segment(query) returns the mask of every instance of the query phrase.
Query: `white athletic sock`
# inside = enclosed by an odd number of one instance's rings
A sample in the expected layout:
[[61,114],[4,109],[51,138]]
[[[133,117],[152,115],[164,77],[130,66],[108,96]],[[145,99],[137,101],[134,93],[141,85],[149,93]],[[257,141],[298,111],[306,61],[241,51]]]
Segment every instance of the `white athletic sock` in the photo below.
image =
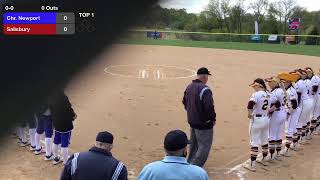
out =
[[41,134],[36,133],[35,136],[35,138],[36,150],[40,150],[42,148],[41,143]]
[[68,148],[61,148],[61,153],[64,165],[65,163],[66,165],[68,158]]
[[54,158],[58,157],[58,155],[59,145],[55,144],[53,144],[53,154]]
[[20,130],[21,140],[23,142],[27,142],[27,137],[25,132],[25,128],[18,128],[20,129],[19,132]]
[[36,132],[36,129],[34,128],[30,129],[29,128],[30,142],[31,146],[34,147],[36,146],[35,136]]
[[46,156],[48,156],[48,157],[52,155],[52,138],[45,138],[45,142]]

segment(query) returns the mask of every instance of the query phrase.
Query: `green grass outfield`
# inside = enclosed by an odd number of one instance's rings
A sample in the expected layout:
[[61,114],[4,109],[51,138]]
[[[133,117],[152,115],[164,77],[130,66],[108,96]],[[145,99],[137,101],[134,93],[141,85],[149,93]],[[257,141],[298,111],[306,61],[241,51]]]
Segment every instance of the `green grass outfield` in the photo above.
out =
[[280,53],[295,54],[299,54],[303,55],[316,56],[320,57],[320,45],[316,46],[298,45],[277,44],[255,43],[251,43],[229,42],[224,42],[202,41],[198,41],[176,40],[164,40],[144,39],[138,40],[130,39],[125,40],[120,40],[119,43],[126,44],[152,45],[173,46],[191,47],[212,48],[224,49],[247,50],[255,51],[272,52]]

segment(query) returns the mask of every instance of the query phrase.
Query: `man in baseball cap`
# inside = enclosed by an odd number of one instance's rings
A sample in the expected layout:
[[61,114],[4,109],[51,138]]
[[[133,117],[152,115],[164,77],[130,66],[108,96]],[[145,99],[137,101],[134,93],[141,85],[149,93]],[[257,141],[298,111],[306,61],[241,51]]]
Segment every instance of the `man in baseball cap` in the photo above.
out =
[[208,69],[204,67],[202,67],[198,69],[197,74],[198,75],[212,75]]
[[190,125],[190,135],[191,145],[190,145],[188,161],[191,164],[203,167],[208,159],[213,142],[214,134],[214,128],[216,121],[216,114],[214,104],[213,96],[213,92],[207,84],[208,78],[211,74],[209,70],[204,67],[200,67],[197,72],[197,79],[193,80],[187,87],[184,93],[183,100],[182,102],[184,106],[187,113],[188,124]]
[[85,180],[89,179],[102,180],[106,180],[104,179],[111,180],[115,179],[118,180],[127,180],[127,170],[123,163],[119,161],[112,156],[111,151],[113,147],[113,142],[114,138],[112,134],[106,131],[102,131],[104,132],[99,132],[96,138],[96,142],[94,147],[93,147],[87,152],[76,153],[71,156],[65,166],[60,179],[63,180]]
[[137,180],[169,180],[173,179],[194,180],[209,180],[207,173],[201,168],[197,166],[189,164],[186,159],[187,153],[187,146],[189,143],[187,136],[183,131],[179,130],[174,130],[169,132],[166,136],[164,140],[164,147],[166,154],[165,158],[161,161],[151,163],[144,167]]

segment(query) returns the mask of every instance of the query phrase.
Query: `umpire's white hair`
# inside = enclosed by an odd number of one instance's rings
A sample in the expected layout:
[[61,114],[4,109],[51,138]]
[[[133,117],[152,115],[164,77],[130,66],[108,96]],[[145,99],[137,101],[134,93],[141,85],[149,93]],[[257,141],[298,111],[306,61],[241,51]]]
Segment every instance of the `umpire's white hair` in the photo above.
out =
[[208,77],[208,75],[206,74],[198,74],[197,77],[200,78]]

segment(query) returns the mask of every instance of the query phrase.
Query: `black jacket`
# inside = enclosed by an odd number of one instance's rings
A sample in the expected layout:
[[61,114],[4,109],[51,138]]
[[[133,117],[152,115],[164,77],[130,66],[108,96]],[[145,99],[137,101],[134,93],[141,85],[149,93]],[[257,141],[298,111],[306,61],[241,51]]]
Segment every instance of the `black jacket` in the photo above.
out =
[[[77,158],[76,169],[72,163],[75,155],[72,155],[65,166],[61,176],[60,180],[112,180],[112,176],[114,175],[115,171],[118,167],[119,161],[112,157],[111,153],[99,148],[93,147],[87,152],[81,152]],[[118,170],[120,173],[117,180],[127,180],[127,170],[125,166]],[[72,169],[75,169],[74,174],[72,174]]]
[[68,98],[63,91],[60,91],[51,96],[49,102],[52,117],[53,123],[55,130],[59,131],[60,132],[64,132],[71,131],[73,128],[73,122],[75,118],[75,113],[70,102]]
[[[184,105],[187,112],[188,122],[191,127],[197,129],[209,129],[213,128],[213,122],[216,121],[216,115],[214,107],[214,103],[212,95],[212,91],[203,83],[200,80],[196,79],[197,80],[193,80],[191,84],[189,84],[184,93],[183,102]],[[202,89],[203,90],[203,94],[201,96],[201,94]],[[205,90],[203,89],[206,88]]]

